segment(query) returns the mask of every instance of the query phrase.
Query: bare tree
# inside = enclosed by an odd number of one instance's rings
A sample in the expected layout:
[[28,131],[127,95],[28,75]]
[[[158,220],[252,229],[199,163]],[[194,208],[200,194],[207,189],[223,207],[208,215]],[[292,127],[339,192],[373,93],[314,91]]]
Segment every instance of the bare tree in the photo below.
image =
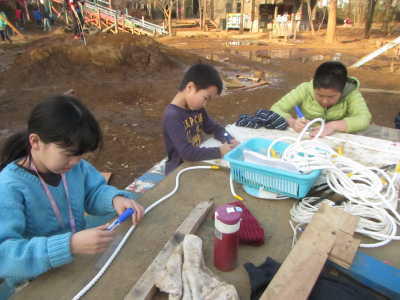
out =
[[172,31],[172,11],[176,0],[156,0],[155,3],[155,5],[159,7],[162,11],[164,16],[164,21],[167,25],[169,34],[171,36],[173,32]]
[[245,1],[243,0],[241,0],[240,13],[240,34],[243,34],[244,28],[244,5]]
[[391,34],[393,30],[394,25],[394,21],[396,17],[396,8],[397,0],[385,0],[384,3],[384,12],[382,28],[383,33],[387,35]]
[[337,4],[337,0],[330,0],[329,5],[328,21],[327,28],[326,41],[327,43],[331,43],[335,42],[336,38],[336,16]]
[[368,3],[368,7],[366,19],[364,30],[364,38],[368,39],[370,36],[370,30],[372,25],[374,12],[377,0],[369,0]]
[[199,6],[198,4],[199,8],[200,26],[200,28],[203,32],[205,28],[206,10],[205,0],[198,0]]
[[311,28],[312,35],[314,35],[315,31],[314,32],[313,17],[311,6],[310,0],[306,0],[307,9],[307,13],[309,21],[310,28]]
[[352,0],[352,10],[354,13],[354,22],[356,25],[360,25],[364,23],[365,23],[365,12],[368,0],[367,1],[363,0]]

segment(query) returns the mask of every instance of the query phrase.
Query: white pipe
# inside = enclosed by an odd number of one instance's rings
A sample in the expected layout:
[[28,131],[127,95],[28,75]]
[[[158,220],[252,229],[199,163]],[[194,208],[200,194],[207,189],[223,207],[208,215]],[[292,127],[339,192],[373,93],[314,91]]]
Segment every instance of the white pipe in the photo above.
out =
[[[90,290],[96,283],[106,271],[120,251],[126,242],[129,237],[136,227],[136,225],[132,225],[126,233],[123,238],[119,243],[117,247],[108,259],[103,266],[91,281],[72,298],[72,300],[78,300]],[[174,194],[175,194],[179,187],[179,181],[181,174],[187,171],[199,169],[220,169],[216,166],[194,166],[190,167],[180,170],[176,176],[175,184],[175,188],[169,193],[161,198],[145,209],[145,215],[149,212],[155,207],[165,200],[169,198]]]
[[361,66],[367,62],[373,59],[384,52],[400,44],[400,36],[395,39],[391,41],[375,51],[363,57],[355,63],[354,64],[349,67],[351,68],[356,68]]

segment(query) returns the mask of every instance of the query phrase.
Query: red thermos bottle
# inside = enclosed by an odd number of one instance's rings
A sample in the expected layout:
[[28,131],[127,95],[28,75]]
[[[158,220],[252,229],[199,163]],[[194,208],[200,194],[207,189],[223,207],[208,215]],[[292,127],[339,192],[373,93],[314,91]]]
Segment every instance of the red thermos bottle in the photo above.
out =
[[214,263],[215,267],[222,271],[232,271],[236,266],[238,252],[239,238],[239,232],[242,208],[232,205],[226,204],[216,208],[215,214],[215,225],[214,248]]

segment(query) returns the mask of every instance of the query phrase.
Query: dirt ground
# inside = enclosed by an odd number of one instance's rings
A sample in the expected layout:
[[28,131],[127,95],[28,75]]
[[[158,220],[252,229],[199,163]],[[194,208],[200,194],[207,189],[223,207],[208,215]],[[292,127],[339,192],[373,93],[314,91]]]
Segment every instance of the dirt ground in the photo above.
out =
[[[165,106],[172,99],[184,71],[190,64],[200,61],[209,61],[217,66],[229,87],[248,86],[249,82],[238,82],[236,75],[253,76],[258,73],[268,84],[257,89],[244,91],[229,88],[222,96],[209,103],[208,110],[213,117],[223,124],[234,122],[241,113],[252,113],[261,108],[268,108],[283,95],[298,84],[311,78],[314,70],[321,62],[338,58],[348,65],[377,48],[385,40],[390,40],[379,35],[379,31],[373,32],[371,40],[361,40],[362,29],[352,28],[338,28],[338,42],[329,46],[323,43],[323,31],[314,35],[308,33],[297,36],[297,41],[269,40],[266,33],[240,35],[236,32],[178,32],[177,36],[154,39],[129,35],[96,34],[88,36],[88,43],[86,47],[59,28],[50,34],[44,34],[35,29],[25,31],[26,40],[16,39],[12,45],[1,43],[0,57],[0,143],[10,134],[24,127],[26,118],[33,105],[48,96],[62,93],[73,88],[77,96],[93,110],[104,131],[105,144],[102,150],[87,157],[99,170],[113,172],[112,184],[123,188],[165,156],[160,119]],[[350,74],[359,78],[364,88],[397,90],[400,82],[400,60],[393,59],[393,50],[357,70],[351,70]],[[365,97],[373,114],[373,121],[380,125],[393,127],[393,120],[399,109],[399,95],[372,93],[364,93]]]
[[[354,28],[338,28],[338,43],[328,46],[323,43],[323,33],[299,35],[296,41],[269,40],[265,33],[240,35],[235,32],[179,32],[177,36],[153,39],[128,35],[101,34],[88,36],[88,47],[58,29],[51,34],[43,34],[35,30],[27,31],[27,41],[18,39],[11,45],[1,43],[0,56],[0,144],[11,133],[24,128],[26,118],[31,108],[45,97],[74,89],[77,96],[93,110],[103,129],[105,142],[102,150],[87,157],[100,170],[114,173],[111,183],[119,187],[126,186],[165,156],[162,135],[161,118],[164,108],[174,95],[185,68],[199,60],[214,63],[221,72],[228,88],[222,96],[212,101],[207,108],[212,116],[223,124],[234,122],[241,113],[253,113],[260,108],[268,108],[283,95],[303,81],[310,80],[316,67],[323,61],[340,58],[347,66],[376,49],[384,38],[374,31],[371,40],[361,40],[362,30]],[[201,189],[197,192],[184,183],[179,193],[181,202],[169,202],[155,215],[146,217],[114,266],[114,272],[107,273],[103,282],[88,295],[88,299],[119,299],[128,292],[133,283],[151,262],[161,248],[196,203],[203,200],[215,199],[216,203],[228,201],[228,186],[214,187],[212,183],[221,177],[226,184],[226,173],[218,172],[212,177],[196,174],[185,175],[185,182],[195,182]],[[246,248],[241,256],[240,265],[247,260],[260,264],[267,254],[281,261],[286,255],[291,241],[290,230],[287,223],[287,212],[278,214],[273,202],[267,208],[262,200],[255,200],[250,208],[265,226],[268,241],[262,251],[254,252],[252,248]],[[80,268],[89,261],[94,264],[98,257],[83,257],[72,264],[45,274],[31,284],[33,288],[37,287],[38,297],[33,297],[32,290],[21,291],[19,299],[44,299],[44,294],[51,298],[50,291],[59,296],[60,287],[64,287],[66,291],[63,299],[70,299],[72,293],[80,289],[93,272],[92,268]],[[400,61],[392,58],[393,53],[389,52],[359,69],[350,70],[350,74],[359,78],[363,88],[394,90],[399,90],[400,76]],[[384,93],[365,93],[364,95],[373,114],[373,122],[393,128],[393,119],[399,111],[399,95]],[[211,266],[212,220],[210,216],[198,232],[205,242],[205,255],[207,263]],[[242,268],[235,273],[226,275],[226,281],[237,283],[243,300],[249,292],[246,274]],[[251,77],[256,74],[269,83],[254,90],[234,90],[235,86],[249,86],[249,82],[238,82],[236,75]],[[146,205],[170,190],[173,178],[169,177],[154,190],[145,194],[142,204]],[[277,235],[283,225],[289,232],[287,236]],[[262,216],[259,207],[269,210],[270,218]],[[42,283],[50,289],[40,289]],[[291,207],[289,201],[284,209]],[[277,224],[269,221],[279,219]]]

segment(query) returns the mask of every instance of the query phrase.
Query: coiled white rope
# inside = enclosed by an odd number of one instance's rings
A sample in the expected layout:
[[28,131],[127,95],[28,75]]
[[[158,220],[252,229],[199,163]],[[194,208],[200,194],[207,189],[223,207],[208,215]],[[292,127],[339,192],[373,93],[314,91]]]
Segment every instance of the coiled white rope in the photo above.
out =
[[[89,283],[80,291],[71,299],[73,300],[78,300],[90,290],[96,283],[106,271],[120,251],[136,227],[136,225],[132,225],[126,233],[114,251],[99,271]],[[191,170],[206,169],[217,169],[220,167],[214,166],[194,166],[183,169],[177,173],[175,182],[175,186],[173,190],[169,193],[161,198],[145,209],[144,213],[145,215],[161,203],[175,194],[179,187],[179,181],[180,177],[183,173]]]
[[[309,122],[302,131],[297,138],[287,137],[281,137],[274,140],[270,145],[267,152],[269,158],[271,155],[271,150],[276,143],[283,141],[294,142],[288,146],[282,154],[281,159],[294,165],[305,174],[315,170],[324,170],[326,181],[330,189],[346,198],[348,202],[338,206],[353,215],[360,216],[360,221],[355,231],[379,241],[375,243],[359,245],[363,247],[377,247],[385,245],[391,241],[400,239],[397,233],[397,225],[400,225],[400,215],[397,210],[398,206],[398,191],[396,187],[398,174],[391,176],[383,170],[375,167],[367,167],[340,154],[324,143],[317,140],[324,128],[324,121],[318,118]],[[328,202],[329,205],[336,205],[331,201],[326,199],[316,205],[312,205],[316,198],[305,198],[293,207],[290,214],[292,219],[296,224],[290,223],[295,235],[301,226],[310,222],[312,216],[323,202]],[[319,131],[313,139],[303,140],[309,130],[316,122],[321,124]]]

